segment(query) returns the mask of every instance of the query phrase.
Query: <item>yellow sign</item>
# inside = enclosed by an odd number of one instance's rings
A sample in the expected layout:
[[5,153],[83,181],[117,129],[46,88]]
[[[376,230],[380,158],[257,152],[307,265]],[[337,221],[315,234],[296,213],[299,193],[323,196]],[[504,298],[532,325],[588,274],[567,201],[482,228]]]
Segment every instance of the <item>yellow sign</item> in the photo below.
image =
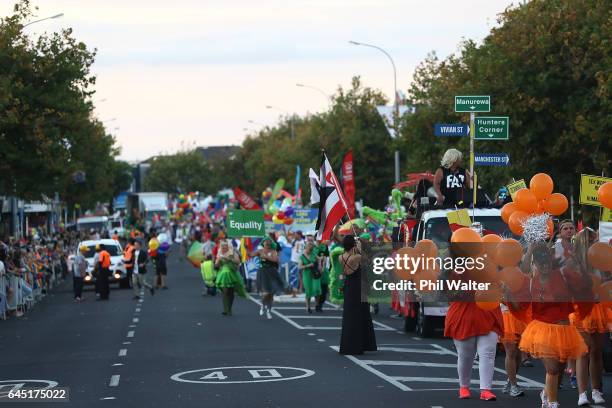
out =
[[447,217],[449,224],[456,224],[468,227],[470,227],[472,223],[467,209],[463,209],[455,211],[451,211],[447,213]]
[[612,178],[608,178],[604,177],[589,175],[581,174],[580,191],[580,195],[579,200],[580,204],[583,204],[595,206],[603,206],[599,203],[597,195],[597,191],[599,187],[607,182],[612,182]]
[[602,216],[601,217],[600,221],[603,222],[612,222],[612,210],[607,208],[603,208]]
[[524,179],[523,179],[516,181],[506,186],[510,194],[513,201],[514,201],[516,193],[520,190],[527,187],[525,182]]

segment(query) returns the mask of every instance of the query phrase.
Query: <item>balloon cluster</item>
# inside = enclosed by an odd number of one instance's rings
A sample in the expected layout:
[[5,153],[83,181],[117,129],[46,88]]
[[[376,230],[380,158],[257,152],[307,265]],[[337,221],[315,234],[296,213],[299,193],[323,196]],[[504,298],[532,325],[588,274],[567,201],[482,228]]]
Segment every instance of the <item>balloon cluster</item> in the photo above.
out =
[[598,192],[598,201],[605,207],[609,209],[612,209],[612,182],[607,182],[605,183],[599,187]]
[[287,198],[283,200],[276,200],[270,207],[271,214],[268,214],[268,218],[272,220],[276,224],[292,225],[294,221],[292,217],[294,214],[294,210],[291,199]]
[[[513,202],[505,204],[501,210],[501,218],[506,222],[513,233],[520,236],[524,234],[524,230],[525,222],[531,217],[546,214],[557,216],[562,214],[568,209],[568,200],[563,194],[557,193],[553,193],[554,185],[552,178],[548,175],[544,173],[538,173],[531,178],[529,188],[524,188],[518,191]],[[548,218],[546,222],[549,237],[553,232],[553,224],[552,219]]]
[[148,253],[150,257],[155,257],[159,255],[163,255],[170,249],[169,238],[166,233],[162,233],[157,236],[150,239],[148,245]]

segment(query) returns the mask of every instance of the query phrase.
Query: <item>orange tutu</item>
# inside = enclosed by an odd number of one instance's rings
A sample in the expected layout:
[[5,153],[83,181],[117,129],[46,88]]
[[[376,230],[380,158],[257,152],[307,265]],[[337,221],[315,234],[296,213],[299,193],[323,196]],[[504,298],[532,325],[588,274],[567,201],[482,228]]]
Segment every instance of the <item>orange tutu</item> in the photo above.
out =
[[575,326],[569,325],[554,324],[533,320],[527,326],[522,334],[518,349],[528,353],[535,358],[552,358],[564,362],[568,359],[576,359],[587,353],[588,349],[583,339]]
[[503,336],[500,337],[500,343],[518,343],[521,337],[521,335],[527,326],[527,324],[520,320],[515,317],[512,313],[508,311],[503,311],[503,321],[504,331]]
[[575,313],[570,314],[570,320],[573,325],[576,326],[579,331],[583,331],[587,333],[607,333],[612,331],[612,311],[609,306],[597,302],[593,307],[589,315],[585,317],[582,321],[578,320]]

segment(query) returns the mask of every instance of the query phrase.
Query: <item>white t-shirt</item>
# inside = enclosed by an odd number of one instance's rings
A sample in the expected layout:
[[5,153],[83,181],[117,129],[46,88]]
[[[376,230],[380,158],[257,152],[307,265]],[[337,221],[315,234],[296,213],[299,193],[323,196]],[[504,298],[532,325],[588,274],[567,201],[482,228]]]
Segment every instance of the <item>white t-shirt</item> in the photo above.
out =
[[5,267],[2,261],[0,261],[0,276],[4,275],[5,273]]
[[292,251],[291,256],[291,262],[298,263],[305,247],[304,240],[295,240],[293,243]]
[[134,253],[134,262],[133,273],[135,274],[139,274],[138,255],[139,257],[140,250],[135,250]]

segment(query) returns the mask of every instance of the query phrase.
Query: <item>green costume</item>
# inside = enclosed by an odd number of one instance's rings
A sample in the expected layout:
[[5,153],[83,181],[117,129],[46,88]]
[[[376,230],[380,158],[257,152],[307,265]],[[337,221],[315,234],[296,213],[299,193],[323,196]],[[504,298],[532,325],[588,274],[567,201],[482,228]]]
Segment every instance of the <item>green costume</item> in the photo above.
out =
[[343,247],[339,244],[334,242],[329,249],[331,269],[329,279],[330,301],[335,304],[342,304],[344,299],[343,289],[344,281],[341,277],[343,272],[342,266],[340,260],[340,255],[344,253]]
[[[316,297],[321,295],[321,278],[314,278],[313,274],[313,270],[312,266],[307,268],[303,269],[302,277],[305,294],[307,298]],[[305,265],[317,262],[317,253],[313,250],[309,256],[302,254],[301,257],[302,264]]]
[[200,268],[202,276],[204,282],[207,287],[215,287],[216,273],[212,260],[207,260],[202,263]]
[[[330,281],[330,273],[329,268],[326,261],[323,269],[321,279],[321,285],[329,285]],[[314,248],[314,250],[319,257],[329,257],[329,250],[326,244],[320,244],[319,246]]]
[[217,275],[215,283],[217,287],[221,289],[226,288],[234,288],[236,295],[243,297],[246,297],[246,292],[242,278],[237,270],[236,264],[228,260],[222,260],[222,265]]

